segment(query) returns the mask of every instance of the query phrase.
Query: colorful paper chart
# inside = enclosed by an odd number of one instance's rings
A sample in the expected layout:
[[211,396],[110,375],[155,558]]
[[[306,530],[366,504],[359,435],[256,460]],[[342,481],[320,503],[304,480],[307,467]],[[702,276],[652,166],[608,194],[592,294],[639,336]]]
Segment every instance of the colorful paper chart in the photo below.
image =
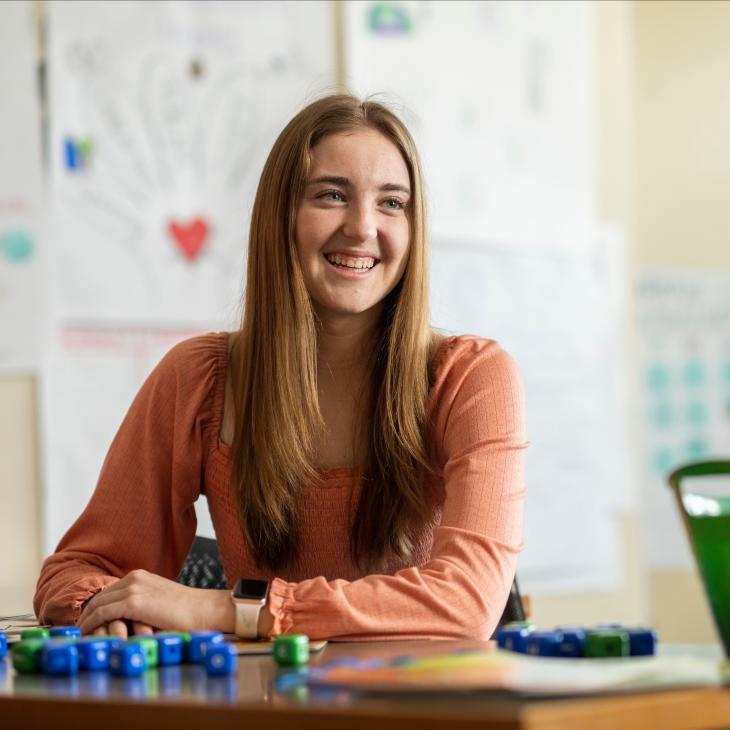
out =
[[386,692],[435,691],[507,691],[525,695],[550,696],[660,689],[683,686],[714,686],[723,684],[723,665],[717,658],[690,654],[616,659],[568,659],[535,657],[500,651],[480,651],[451,655],[438,655],[409,661],[405,658],[379,666],[364,663],[358,666],[355,660],[349,665],[338,662],[335,666],[311,669],[306,683],[314,686],[341,687],[364,691]]

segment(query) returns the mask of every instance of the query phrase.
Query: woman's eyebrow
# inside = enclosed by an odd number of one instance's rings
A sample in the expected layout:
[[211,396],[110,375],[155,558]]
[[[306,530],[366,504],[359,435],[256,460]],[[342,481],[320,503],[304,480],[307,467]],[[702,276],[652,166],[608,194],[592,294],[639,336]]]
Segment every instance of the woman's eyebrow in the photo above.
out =
[[[330,184],[342,187],[352,187],[352,182],[349,178],[340,176],[334,176],[324,175],[310,180],[307,185],[320,184]],[[394,183],[385,183],[378,188],[383,192],[401,192],[410,196],[411,192],[409,188],[400,184]]]

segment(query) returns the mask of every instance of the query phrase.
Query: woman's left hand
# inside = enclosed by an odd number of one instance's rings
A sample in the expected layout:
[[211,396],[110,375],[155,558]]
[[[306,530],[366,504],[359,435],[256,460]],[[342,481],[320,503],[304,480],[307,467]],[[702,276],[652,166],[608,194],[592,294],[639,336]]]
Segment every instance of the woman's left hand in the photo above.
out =
[[90,634],[99,628],[116,624],[120,621],[128,621],[135,625],[169,630],[186,631],[207,629],[226,631],[233,631],[234,610],[227,591],[191,588],[144,570],[133,570],[123,578],[98,593],[87,602],[78,621],[78,626],[83,634]]

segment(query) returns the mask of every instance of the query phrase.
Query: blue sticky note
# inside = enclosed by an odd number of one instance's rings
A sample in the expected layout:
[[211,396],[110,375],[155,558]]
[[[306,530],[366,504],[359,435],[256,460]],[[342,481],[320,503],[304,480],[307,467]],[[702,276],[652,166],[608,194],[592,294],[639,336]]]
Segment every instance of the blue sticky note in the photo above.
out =
[[684,381],[687,385],[692,386],[701,385],[705,379],[705,370],[703,365],[700,361],[694,360],[689,362],[685,365],[683,375]]
[[694,425],[702,425],[706,423],[708,417],[707,408],[704,402],[698,401],[694,401],[688,404],[686,414],[688,422]]
[[651,390],[656,391],[666,388],[669,382],[669,376],[667,368],[664,365],[656,364],[647,368],[646,373],[646,381],[648,386]]

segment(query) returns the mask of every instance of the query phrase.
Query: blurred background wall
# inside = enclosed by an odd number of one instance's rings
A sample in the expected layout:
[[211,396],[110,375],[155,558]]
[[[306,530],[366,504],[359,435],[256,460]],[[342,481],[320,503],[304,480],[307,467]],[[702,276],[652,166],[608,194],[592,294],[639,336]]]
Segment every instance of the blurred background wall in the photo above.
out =
[[[605,515],[616,535],[616,568],[601,587],[601,575],[574,585],[559,574],[530,577],[522,586],[530,595],[534,620],[543,625],[615,621],[651,623],[665,640],[714,641],[714,634],[695,570],[685,554],[671,560],[652,559],[666,541],[673,543],[684,541],[684,535],[662,537],[679,525],[669,522],[664,532],[658,531],[647,474],[646,398],[643,333],[637,314],[638,283],[645,273],[659,270],[727,274],[730,267],[730,249],[725,242],[729,212],[725,197],[730,175],[730,148],[726,143],[730,112],[725,70],[730,63],[730,52],[726,40],[730,26],[730,4],[724,2],[594,2],[585,32],[590,35],[591,108],[585,127],[590,129],[595,166],[590,194],[596,226],[610,230],[626,247],[620,270],[626,305],[618,320],[621,336],[614,344],[626,355],[621,432],[627,445],[627,484],[615,486],[627,493]],[[0,374],[0,552],[6,560],[0,575],[0,611],[28,611],[40,562],[48,549],[48,526],[62,511],[48,504],[64,504],[64,494],[48,492],[47,456],[52,449],[40,402],[63,397],[48,395],[48,375],[7,366]],[[318,3],[331,21],[333,84],[351,84],[351,76],[367,59],[352,56],[356,38],[347,26],[348,9],[339,3]],[[37,53],[43,66],[49,42],[40,30],[53,33],[41,3],[31,5],[38,42]],[[185,331],[181,325],[145,344],[144,368]],[[596,473],[616,458],[609,447],[597,450]],[[544,2],[544,12],[571,12],[563,4]],[[550,531],[544,524],[533,533],[549,541]],[[65,340],[81,337],[73,327],[64,331]],[[419,3],[403,3],[417,17]],[[434,244],[437,257],[447,246],[438,240]],[[69,497],[71,514],[83,507]],[[330,82],[321,75],[314,84],[324,87]],[[73,411],[73,401],[62,401],[66,410]],[[532,514],[533,523],[540,523],[540,514]],[[478,89],[479,74],[470,81]]]

